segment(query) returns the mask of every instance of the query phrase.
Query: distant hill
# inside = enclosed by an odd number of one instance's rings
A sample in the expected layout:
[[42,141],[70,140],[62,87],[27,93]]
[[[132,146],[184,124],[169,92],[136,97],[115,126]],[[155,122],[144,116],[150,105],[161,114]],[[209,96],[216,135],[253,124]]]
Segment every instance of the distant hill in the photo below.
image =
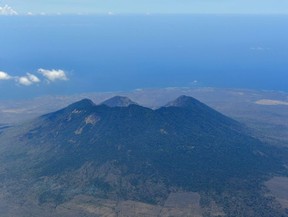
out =
[[0,193],[7,192],[12,197],[25,198],[35,202],[39,206],[50,204],[56,207],[80,195],[116,201],[134,201],[161,206],[172,192],[195,192],[201,196],[200,203],[203,209],[207,207],[205,216],[215,216],[208,208],[213,201],[220,207],[227,216],[285,216],[284,210],[280,209],[274,199],[266,196],[263,192],[262,183],[274,174],[281,174],[285,172],[281,159],[276,158],[277,151],[249,135],[244,125],[216,111],[192,97],[182,96],[160,108],[155,110],[143,107],[125,97],[116,96],[96,106],[90,99],[84,99],[55,112],[47,114],[19,126],[13,127],[0,135],[0,177],[2,181],[0,185]]

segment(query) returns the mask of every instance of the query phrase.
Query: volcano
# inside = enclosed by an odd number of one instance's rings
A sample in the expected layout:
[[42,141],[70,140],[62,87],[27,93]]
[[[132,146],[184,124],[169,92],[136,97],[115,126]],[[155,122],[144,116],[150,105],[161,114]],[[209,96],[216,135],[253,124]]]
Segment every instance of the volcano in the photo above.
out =
[[[162,206],[172,192],[193,192],[201,195],[203,208],[212,201],[221,206],[226,216],[232,216],[236,212],[241,213],[235,216],[272,216],[278,216],[280,211],[270,204],[274,201],[265,197],[261,192],[261,183],[271,174],[282,170],[281,162],[271,155],[271,148],[250,135],[246,127],[240,123],[218,112],[192,97],[182,96],[160,108],[155,110],[141,106],[128,98],[116,96],[96,106],[90,99],[84,99],[58,111],[47,114],[31,121],[5,130],[0,136],[0,160],[1,164],[0,173],[1,184],[0,192],[8,192],[12,197],[25,198],[40,207],[46,204],[54,204],[54,208],[81,195],[115,201],[135,201],[156,206]],[[229,201],[229,197],[234,198],[236,202]],[[263,209],[268,212],[263,215]]]

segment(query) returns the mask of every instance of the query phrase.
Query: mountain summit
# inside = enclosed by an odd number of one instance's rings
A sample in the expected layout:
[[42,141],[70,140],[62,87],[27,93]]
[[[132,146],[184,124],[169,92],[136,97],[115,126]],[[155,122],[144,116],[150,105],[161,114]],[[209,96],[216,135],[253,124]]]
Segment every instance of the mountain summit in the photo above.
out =
[[101,103],[101,104],[105,105],[109,107],[128,107],[130,105],[136,105],[138,104],[134,102],[127,97],[120,96],[116,96],[111,98]]
[[204,104],[192,97],[183,95],[179,97],[173,101],[170,102],[165,105],[167,107],[191,107],[199,105],[203,106]]
[[67,107],[68,108],[79,109],[83,109],[95,106],[94,102],[92,100],[88,99],[83,99],[79,101],[72,104]]
[[[32,204],[52,204],[56,207],[82,195],[97,198],[114,201],[130,200],[157,205],[163,205],[172,192],[196,192],[202,197],[204,206],[210,206],[210,201],[216,201],[219,206],[224,207],[228,217],[241,211],[244,216],[279,216],[271,205],[270,201],[262,195],[259,187],[268,175],[280,171],[282,167],[278,159],[273,158],[271,149],[246,133],[246,129],[238,122],[216,111],[192,97],[182,96],[162,107],[154,110],[137,105],[128,98],[116,96],[96,106],[91,100],[84,99],[58,111],[42,116],[35,120],[17,127],[11,128],[0,134],[0,181],[0,192],[15,192],[14,197],[31,200],[31,194],[35,200]],[[15,182],[24,188],[19,192]],[[231,202],[227,199],[227,195],[235,200]],[[252,207],[248,205],[252,203],[257,203]],[[7,175],[4,171],[12,171]],[[263,214],[262,210],[270,211]]]

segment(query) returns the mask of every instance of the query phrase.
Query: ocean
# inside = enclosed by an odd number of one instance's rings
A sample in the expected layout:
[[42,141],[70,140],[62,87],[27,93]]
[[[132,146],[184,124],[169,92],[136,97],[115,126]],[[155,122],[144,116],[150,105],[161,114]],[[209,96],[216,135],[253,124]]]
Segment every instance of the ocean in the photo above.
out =
[[67,73],[70,81],[27,87],[23,87],[10,82],[0,81],[0,91],[6,94],[0,94],[0,98],[19,98],[58,94],[56,95],[101,91],[131,90],[139,88],[178,87],[210,86],[215,87],[243,88],[288,91],[288,16],[280,15],[117,15],[113,16],[26,16],[0,17],[0,70],[16,76],[24,75],[28,72],[36,74],[38,68],[51,69],[64,69]]

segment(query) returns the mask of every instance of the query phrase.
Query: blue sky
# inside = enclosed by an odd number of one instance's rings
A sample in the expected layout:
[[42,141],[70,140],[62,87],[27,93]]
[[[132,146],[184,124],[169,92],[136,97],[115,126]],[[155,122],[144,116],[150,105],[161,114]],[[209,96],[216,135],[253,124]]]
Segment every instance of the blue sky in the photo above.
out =
[[[0,16],[0,23],[1,32],[0,37],[1,44],[0,61],[0,94],[0,99],[20,98],[56,94],[72,94],[86,92],[128,90],[141,88],[194,86],[196,81],[198,86],[230,87],[288,91],[287,79],[288,61],[288,0],[198,0],[152,0],[138,1],[120,0],[60,0],[54,1],[24,0],[0,0],[0,14],[36,15],[75,14],[144,14],[151,13],[152,16]],[[234,14],[287,14],[283,16],[234,16]],[[197,13],[195,15],[176,16],[171,14]],[[153,15],[155,13],[168,13],[168,15]]]
[[126,91],[141,88],[178,87],[203,86],[258,89],[288,91],[287,75],[288,65],[288,16],[270,16],[198,15],[187,15],[183,16],[167,15],[153,16],[15,16],[11,17],[5,16],[0,18],[1,33],[0,38],[1,43],[0,62],[0,94],[0,99],[23,98],[54,94],[65,95],[87,92],[110,91]]
[[29,13],[36,14],[83,14],[104,14],[111,13],[109,14],[138,13],[185,13],[211,13],[248,14],[288,14],[288,0],[135,0],[59,0],[47,0],[43,1],[35,0],[0,0],[0,7],[7,5],[19,14],[25,14]]

